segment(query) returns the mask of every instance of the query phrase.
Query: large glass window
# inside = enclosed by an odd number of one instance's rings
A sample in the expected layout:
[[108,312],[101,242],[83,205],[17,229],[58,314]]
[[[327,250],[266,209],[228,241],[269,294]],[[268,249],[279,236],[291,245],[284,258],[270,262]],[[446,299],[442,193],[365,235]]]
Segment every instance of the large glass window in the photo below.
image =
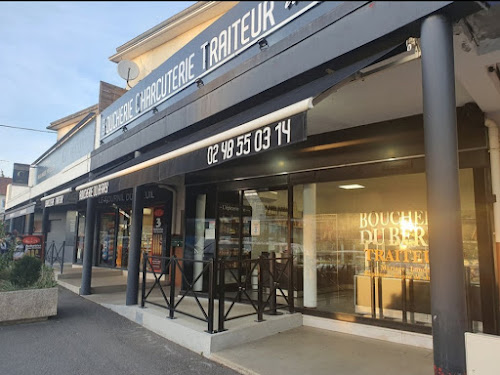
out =
[[[430,276],[425,173],[299,185],[294,187],[293,228],[293,248],[297,259],[299,289],[298,305],[328,313],[346,313],[400,321],[404,319],[411,323],[431,325],[430,308]],[[470,276],[469,303],[472,309],[474,295],[479,296],[479,275],[473,178],[472,170],[460,170],[460,180],[464,251],[464,263]],[[476,322],[476,329],[480,329],[480,324]]]
[[100,218],[99,239],[99,263],[106,266],[111,267],[115,267],[115,240],[116,234],[115,229],[116,217],[115,212],[107,212],[101,214]]

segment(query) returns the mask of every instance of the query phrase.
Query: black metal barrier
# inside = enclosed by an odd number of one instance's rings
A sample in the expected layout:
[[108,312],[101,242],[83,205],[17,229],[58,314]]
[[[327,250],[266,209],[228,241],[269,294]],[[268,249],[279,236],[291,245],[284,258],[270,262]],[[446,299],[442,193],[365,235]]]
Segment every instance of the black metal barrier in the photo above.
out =
[[60,274],[63,274],[64,261],[65,247],[65,242],[64,240],[59,248],[55,245],[55,241],[52,241],[52,242],[45,253],[45,261],[49,263],[51,267],[57,262],[59,262],[60,266]]
[[[268,257],[262,256],[256,259],[249,259],[238,262],[238,268],[229,268],[234,265],[234,260],[198,260],[169,257],[154,256],[143,254],[143,274],[141,300],[141,308],[147,303],[170,310],[167,318],[174,319],[176,312],[207,323],[207,333],[214,333],[226,330],[224,322],[257,314],[257,322],[264,321],[263,314],[278,315],[277,310],[287,308],[292,314],[294,311],[293,262],[291,257],[276,258],[274,252]],[[179,306],[187,295],[193,297],[202,315],[198,316],[188,312],[180,310]],[[252,312],[235,315],[231,315],[233,308],[237,302],[245,302],[253,308]],[[186,274],[186,264],[198,265],[198,270],[193,273],[193,281],[189,280]],[[175,281],[178,271],[185,288],[176,292]],[[214,321],[215,299],[218,299],[218,328],[214,330]],[[153,290],[158,290],[163,298],[162,302],[152,300],[152,294]],[[148,270],[154,276],[153,286],[147,287],[146,282]],[[208,298],[208,308],[205,309],[199,299],[202,295]],[[206,285],[205,292],[199,290],[204,281]],[[285,284],[290,293],[286,294],[283,289]],[[153,267],[153,264],[162,264],[162,267]],[[226,311],[225,302],[231,302]],[[277,303],[278,297],[285,303]],[[170,273],[170,281],[165,279]],[[168,284],[169,290],[164,289]]]

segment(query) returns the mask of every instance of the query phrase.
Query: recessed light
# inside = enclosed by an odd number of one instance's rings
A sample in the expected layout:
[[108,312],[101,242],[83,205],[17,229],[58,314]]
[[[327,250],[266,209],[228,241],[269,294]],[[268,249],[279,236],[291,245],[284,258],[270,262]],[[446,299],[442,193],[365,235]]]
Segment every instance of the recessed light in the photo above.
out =
[[340,188],[348,190],[357,189],[365,188],[365,186],[358,184],[350,184],[348,185],[339,185],[339,189]]

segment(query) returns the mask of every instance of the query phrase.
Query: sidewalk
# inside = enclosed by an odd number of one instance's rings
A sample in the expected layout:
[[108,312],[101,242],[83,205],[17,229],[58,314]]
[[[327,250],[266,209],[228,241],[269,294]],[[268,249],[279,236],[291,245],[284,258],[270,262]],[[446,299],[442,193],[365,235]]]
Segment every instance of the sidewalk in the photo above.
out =
[[[193,341],[202,341],[207,338],[215,340],[223,335],[234,335],[229,339],[235,342],[226,349],[217,350],[217,345],[212,344],[212,350],[204,351],[203,355],[243,374],[261,375],[282,374],[292,375],[317,374],[353,375],[361,374],[382,375],[424,375],[433,373],[433,365],[432,350],[418,348],[411,346],[372,339],[303,326],[298,327],[288,323],[278,322],[279,333],[264,337],[261,331],[272,327],[274,317],[266,317],[266,323],[257,323],[251,318],[244,322],[232,321],[228,331],[212,335],[205,333],[203,324],[193,319],[182,317],[173,321],[166,318],[166,310],[160,310],[153,306],[143,309],[137,306],[125,306],[125,292],[113,288],[108,291],[104,288],[99,288],[97,293],[85,298],[110,309],[156,333],[168,338],[175,330],[177,335],[186,336],[185,342],[175,339],[180,344],[200,353],[197,345],[193,346]],[[92,285],[104,286],[107,278],[96,275],[92,281]],[[242,336],[248,336],[246,341],[254,340],[243,344],[238,344]],[[293,314],[293,320],[301,319],[301,314]],[[197,337],[192,331],[196,330]]]

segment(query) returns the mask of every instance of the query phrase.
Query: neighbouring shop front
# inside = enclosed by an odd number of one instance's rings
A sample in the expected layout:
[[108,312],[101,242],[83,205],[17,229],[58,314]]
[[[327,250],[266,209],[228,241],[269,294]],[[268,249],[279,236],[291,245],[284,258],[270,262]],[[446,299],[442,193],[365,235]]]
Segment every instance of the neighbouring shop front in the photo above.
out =
[[[95,241],[96,241],[94,264],[103,267],[127,269],[129,252],[132,211],[132,188],[111,194],[99,196],[97,200]],[[158,256],[165,256],[170,242],[170,234],[167,229],[171,226],[171,192],[158,186],[149,186],[143,191],[144,204],[142,220],[141,253]],[[78,217],[78,236],[75,263],[83,263],[85,243],[85,211],[80,211]],[[155,264],[155,271],[160,268],[160,264]]]

